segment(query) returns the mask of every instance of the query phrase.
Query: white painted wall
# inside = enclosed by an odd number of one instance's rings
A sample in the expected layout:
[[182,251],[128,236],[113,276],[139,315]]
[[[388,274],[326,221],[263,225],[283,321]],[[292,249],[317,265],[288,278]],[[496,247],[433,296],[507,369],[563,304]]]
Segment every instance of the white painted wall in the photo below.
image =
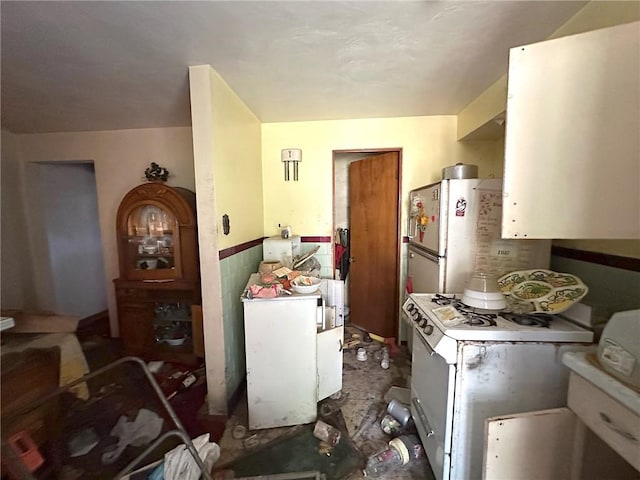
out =
[[40,197],[50,263],[54,297],[52,310],[58,314],[84,317],[101,312],[107,308],[107,295],[102,252],[102,244],[99,226],[97,196],[93,163],[88,162],[77,163],[54,163],[36,164],[39,171],[37,193]]

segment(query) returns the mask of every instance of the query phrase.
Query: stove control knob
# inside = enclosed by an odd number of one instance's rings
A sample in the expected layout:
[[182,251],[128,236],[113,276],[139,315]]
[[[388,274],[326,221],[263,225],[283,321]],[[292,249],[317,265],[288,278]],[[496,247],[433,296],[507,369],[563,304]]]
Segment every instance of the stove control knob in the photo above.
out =
[[427,324],[427,319],[424,317],[422,315],[419,321],[419,327],[422,328],[426,326]]
[[433,332],[434,326],[430,324],[426,324],[426,326],[424,326],[424,331],[426,335],[431,335]]
[[408,313],[409,311],[410,313],[414,311],[415,307],[416,306],[412,303],[409,303],[407,306]]

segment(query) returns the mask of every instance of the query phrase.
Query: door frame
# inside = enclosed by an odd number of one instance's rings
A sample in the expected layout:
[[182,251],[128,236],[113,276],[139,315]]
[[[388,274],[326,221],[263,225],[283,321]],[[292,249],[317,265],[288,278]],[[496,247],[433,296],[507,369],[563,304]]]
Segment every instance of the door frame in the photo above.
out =
[[[332,243],[333,246],[336,228],[335,199],[336,192],[335,179],[335,172],[336,156],[346,154],[368,154],[373,155],[394,152],[396,152],[398,157],[398,169],[397,192],[398,198],[396,216],[396,233],[398,238],[396,255],[395,259],[396,269],[396,276],[398,280],[394,295],[394,302],[396,315],[394,317],[394,330],[396,333],[396,343],[400,344],[400,292],[402,283],[401,256],[403,246],[404,238],[402,234],[402,200],[403,194],[402,190],[403,178],[402,170],[403,160],[403,150],[401,146],[394,148],[375,148],[353,149],[336,149],[332,150]],[[335,258],[333,271],[335,271]]]

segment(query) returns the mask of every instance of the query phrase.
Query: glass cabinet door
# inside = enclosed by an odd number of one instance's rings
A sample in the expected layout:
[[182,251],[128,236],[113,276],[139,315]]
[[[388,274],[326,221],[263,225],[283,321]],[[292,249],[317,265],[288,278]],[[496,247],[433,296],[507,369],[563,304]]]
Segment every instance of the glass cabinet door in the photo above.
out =
[[136,206],[127,219],[126,252],[127,269],[137,277],[153,279],[158,278],[174,278],[180,275],[176,270],[179,266],[179,262],[177,258],[178,249],[174,248],[179,240],[177,237],[178,225],[175,215],[170,211],[155,204]]

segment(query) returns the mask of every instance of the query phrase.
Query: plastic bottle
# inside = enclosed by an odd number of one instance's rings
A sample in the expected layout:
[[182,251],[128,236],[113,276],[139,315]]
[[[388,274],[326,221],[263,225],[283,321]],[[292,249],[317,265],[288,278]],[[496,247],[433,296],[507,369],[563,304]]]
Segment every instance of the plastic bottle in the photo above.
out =
[[384,370],[389,368],[389,353],[387,347],[383,347],[382,351],[381,366]]
[[363,472],[364,476],[376,478],[381,476],[404,464],[401,453],[395,448],[389,445],[389,448],[383,451],[381,451],[371,456],[367,461],[367,463]]

